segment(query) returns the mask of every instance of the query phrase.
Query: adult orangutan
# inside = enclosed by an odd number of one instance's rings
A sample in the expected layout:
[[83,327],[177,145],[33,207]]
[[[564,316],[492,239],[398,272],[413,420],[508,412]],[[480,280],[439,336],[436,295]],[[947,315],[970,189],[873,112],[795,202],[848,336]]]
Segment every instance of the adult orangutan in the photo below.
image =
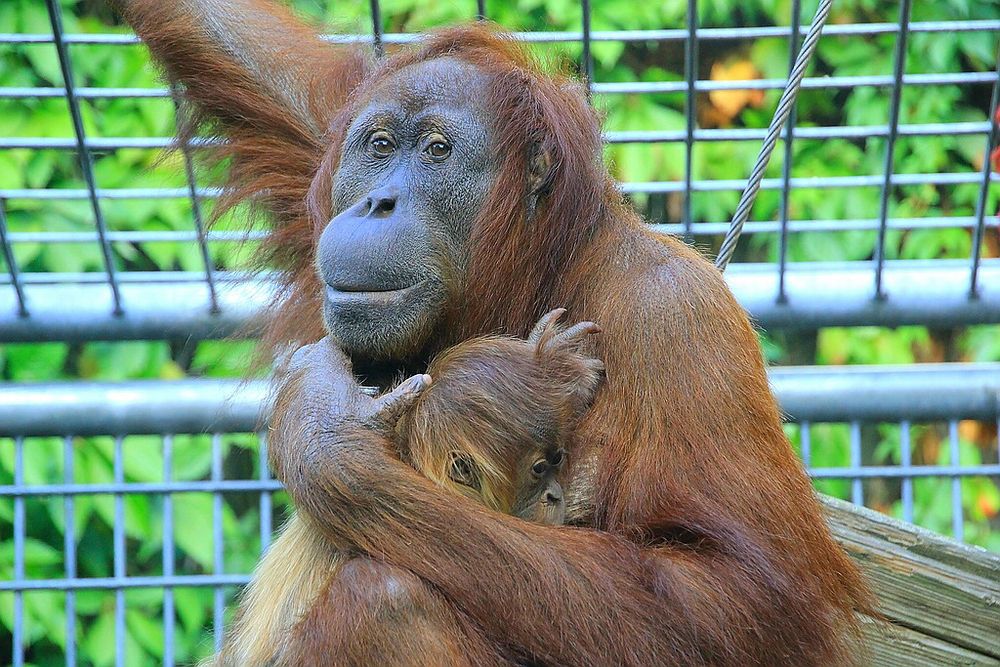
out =
[[[284,271],[286,282],[267,338],[273,343],[307,345],[296,354],[302,372],[280,385],[271,438],[272,463],[303,517],[295,544],[287,543],[286,583],[262,596],[280,620],[260,619],[254,643],[278,642],[290,620],[322,610],[320,591],[330,549],[353,551],[393,566],[440,595],[453,614],[520,662],[554,665],[832,664],[850,661],[855,612],[871,606],[860,576],[828,534],[809,484],[783,433],[753,329],[714,267],[678,240],[652,233],[625,203],[601,161],[600,125],[580,86],[560,75],[543,74],[511,40],[480,24],[442,31],[381,60],[364,47],[327,45],[280,8],[259,0],[123,0],[126,16],[196,110],[230,141],[229,204],[252,196],[275,222],[264,258]],[[523,337],[542,313],[565,305],[570,320],[594,320],[604,329],[595,351],[606,367],[606,380],[569,444],[566,496],[572,528],[533,524],[443,492],[395,455],[390,441],[371,419],[396,395],[370,399],[358,390],[357,375],[386,388],[394,374],[422,372],[433,355],[463,340],[489,332]],[[364,585],[391,596],[407,588],[375,577]],[[314,632],[346,632],[341,625],[320,622]],[[336,663],[339,657],[315,653],[315,660]],[[447,638],[449,626],[430,629]]]

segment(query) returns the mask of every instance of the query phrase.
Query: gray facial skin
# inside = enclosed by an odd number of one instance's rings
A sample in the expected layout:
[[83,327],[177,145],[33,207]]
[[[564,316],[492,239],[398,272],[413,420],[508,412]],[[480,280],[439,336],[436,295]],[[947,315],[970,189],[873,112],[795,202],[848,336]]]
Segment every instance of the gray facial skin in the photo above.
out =
[[487,80],[475,67],[451,58],[442,58],[404,68],[381,84],[347,130],[332,193],[335,215],[323,232],[318,245],[317,268],[326,288],[324,314],[328,331],[347,353],[377,360],[405,359],[421,350],[449,305],[454,304],[468,263],[468,240],[474,223],[496,174],[485,107]]
[[538,523],[549,525],[562,525],[565,520],[566,507],[562,486],[556,478],[565,463],[565,451],[561,449],[546,451],[544,457],[533,461],[531,465],[524,474],[518,484],[520,492],[512,510],[513,515]]

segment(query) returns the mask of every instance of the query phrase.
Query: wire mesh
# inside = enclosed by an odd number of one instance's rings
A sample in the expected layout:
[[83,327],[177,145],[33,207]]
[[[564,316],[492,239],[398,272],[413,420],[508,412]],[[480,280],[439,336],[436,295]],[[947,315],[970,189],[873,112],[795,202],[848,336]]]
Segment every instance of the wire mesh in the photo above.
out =
[[[877,65],[834,77],[817,66],[803,79],[802,90],[832,95],[867,87],[891,99],[885,123],[852,122],[825,125],[822,118],[796,117],[784,133],[784,159],[766,173],[761,190],[777,192],[777,205],[758,206],[743,233],[763,239],[737,254],[730,281],[738,293],[747,293],[745,268],[757,273],[760,264],[776,273],[775,290],[752,301],[751,314],[768,324],[780,313],[796,314],[803,299],[788,299],[789,273],[823,274],[824,266],[789,249],[833,233],[871,234],[872,256],[849,257],[842,263],[871,272],[871,299],[892,302],[898,294],[887,275],[904,266],[894,236],[931,228],[968,230],[972,237],[965,277],[941,277],[948,291],[980,305],[966,322],[1000,321],[1000,301],[980,274],[998,269],[988,242],[996,230],[997,175],[984,157],[981,168],[899,170],[898,143],[924,137],[955,142],[981,139],[981,156],[989,156],[997,143],[994,117],[1000,79],[996,66],[983,70],[963,61],[962,71],[905,71],[915,35],[943,41],[956,33],[994,37],[1000,32],[1000,19],[991,13],[954,20],[911,20],[910,2],[904,1],[894,21],[828,25],[823,40],[890,36],[894,41],[891,73],[879,73]],[[75,85],[72,52],[98,45],[114,49],[128,49],[138,41],[129,34],[64,34],[60,3],[46,0],[52,34],[3,33],[0,42],[16,49],[54,47],[62,77],[61,85],[0,86],[0,102],[34,105],[47,98],[65,98],[72,128],[71,137],[32,136],[32,131],[0,132],[0,151],[77,151],[83,188],[68,182],[29,187],[0,179],[0,241],[7,275],[0,282],[0,326],[6,340],[52,339],[49,318],[32,306],[53,291],[38,287],[97,282],[102,272],[110,298],[108,315],[115,316],[150,298],[139,290],[131,301],[121,291],[144,271],[133,258],[159,253],[174,258],[157,266],[156,283],[192,283],[194,271],[201,270],[202,291],[189,305],[205,322],[199,329],[229,330],[206,324],[225,316],[226,299],[219,293],[231,287],[233,278],[216,280],[234,268],[235,245],[260,238],[227,227],[205,233],[204,220],[219,191],[197,181],[190,155],[205,144],[197,141],[181,150],[181,184],[164,183],[170,178],[106,178],[94,166],[125,150],[157,151],[171,145],[170,131],[154,137],[140,131],[86,131],[85,114],[92,105],[124,100],[171,100],[170,88],[100,85]],[[729,77],[707,76],[699,53],[736,41],[751,46],[767,40],[787,39],[789,55],[795,52],[802,30],[803,2],[792,2],[789,26],[718,27],[699,25],[699,3],[689,0],[683,27],[654,30],[592,30],[590,2],[580,2],[580,31],[522,32],[516,36],[543,49],[580,43],[579,69],[599,107],[611,97],[680,95],[684,126],[608,130],[608,146],[682,147],[681,167],[670,177],[622,181],[622,191],[640,204],[657,199],[680,203],[654,222],[660,230],[679,234],[710,249],[722,239],[729,202],[707,211],[697,201],[728,202],[747,185],[743,179],[715,177],[700,158],[709,145],[753,145],[767,137],[764,127],[704,127],[701,117],[712,94],[736,91],[777,94],[787,81],[757,73]],[[593,44],[664,48],[679,44],[683,62],[666,63],[658,80],[596,81]],[[884,141],[884,161],[879,172],[845,175],[801,174],[794,169],[796,159],[822,141],[833,139],[859,143]],[[948,118],[935,122],[913,122],[904,104],[907,89],[947,87],[979,91],[985,104],[981,120]],[[833,210],[828,217],[795,217],[799,202],[823,192],[863,191],[882,192],[876,211]],[[970,209],[912,211],[898,205],[898,193],[922,187],[944,195],[976,187]],[[386,32],[379,2],[371,0],[369,34],[329,35],[332,42],[372,40],[377,48],[414,41],[418,35]],[[83,274],[30,262],[43,249],[69,246],[77,253],[99,251]],[[161,230],[135,229],[124,212],[155,201],[177,210]],[[70,226],[44,223],[47,217],[60,218],[59,207],[75,206],[88,201],[91,220]],[[94,319],[88,335],[115,337],[113,316]],[[489,8],[481,1],[469,9],[469,18],[485,16]],[[65,312],[80,305],[56,292]],[[859,307],[850,323],[875,309]],[[135,336],[156,337],[154,328],[135,332]],[[252,314],[243,308],[237,318]]]
[[[268,474],[266,440],[256,432],[263,389],[252,387],[249,399],[228,401],[233,386],[177,384],[100,389],[92,403],[81,386],[28,389],[24,403],[8,392],[0,398],[0,519],[12,527],[11,553],[0,582],[0,614],[10,631],[10,663],[24,666],[40,645],[58,643],[69,665],[102,650],[105,664],[130,665],[156,653],[166,665],[189,662],[221,645],[230,597],[242,586],[288,506],[280,485]],[[983,255],[996,229],[997,181],[989,157],[998,144],[996,109],[1000,100],[1000,69],[964,61],[960,71],[906,71],[915,35],[934,41],[956,34],[987,35],[995,54],[1000,15],[950,20],[910,20],[918,6],[902,0],[897,21],[827,25],[823,40],[889,37],[895,41],[890,73],[871,67],[836,76],[815,68],[802,81],[802,92],[836,96],[867,88],[891,101],[885,123],[861,117],[833,125],[793,110],[783,136],[782,162],[771,167],[760,186],[777,204],[753,210],[727,279],[747,309],[768,327],[919,323],[933,326],[1000,321],[1000,263]],[[0,46],[52,50],[61,81],[0,86],[0,105],[65,100],[66,136],[40,136],[33,129],[0,127],[0,154],[55,154],[78,160],[76,177],[43,184],[15,183],[0,173],[0,234],[6,277],[0,280],[0,341],[211,337],[229,335],[257,313],[268,297],[267,278],[249,285],[234,269],[237,244],[259,240],[261,230],[203,226],[219,193],[195,171],[192,156],[213,142],[197,138],[181,150],[174,181],[159,174],[108,175],[100,169],[111,155],[161,151],[171,145],[171,130],[155,135],[138,127],[96,131],[89,113],[126,100],[174,114],[173,91],[164,86],[95,85],[73,74],[78,53],[94,46],[125,51],[139,42],[130,34],[64,32],[60,2],[45,0],[52,33],[0,33]],[[980,487],[999,478],[997,366],[964,365],[927,378],[893,369],[877,377],[814,369],[771,376],[783,407],[794,419],[786,429],[819,489],[968,541],[981,542]],[[658,30],[594,30],[596,6],[580,1],[580,29],[516,34],[539,49],[579,45],[578,68],[597,107],[614,97],[680,96],[678,124],[607,130],[607,147],[677,148],[678,170],[620,183],[623,192],[641,206],[657,197],[675,204],[650,224],[712,249],[720,241],[745,180],[717,176],[703,166],[706,146],[756,147],[765,138],[767,117],[786,81],[782,73],[716,77],[705,71],[700,55],[726,44],[788,40],[780,61],[789,70],[815,2],[792,1],[788,25],[735,27],[704,25],[696,0],[689,0],[681,25]],[[830,140],[885,146],[881,170],[848,174],[804,173],[794,168],[797,157]],[[670,48],[678,55],[654,80],[600,80],[599,48],[613,44]],[[986,103],[977,117],[918,119],[907,113],[906,90],[952,87],[975,91]],[[983,164],[900,170],[900,144],[913,139],[975,143]],[[932,259],[900,259],[892,235],[933,229],[957,229],[971,237],[971,252]],[[704,126],[699,115],[711,94],[736,91],[765,94],[762,117],[741,126]],[[828,261],[796,257],[793,245],[828,234],[865,233],[875,240],[870,255]],[[908,209],[896,205],[898,192],[916,187],[944,193],[975,189],[968,210]],[[881,192],[876,210],[843,208],[809,216],[796,215],[803,198],[860,190]],[[414,41],[417,35],[389,32],[378,0],[371,0],[368,30],[328,37],[331,42],[368,41],[378,50]],[[81,267],[38,268],[37,250],[58,247],[93,253],[95,261]],[[122,221],[152,204],[175,206],[162,229],[137,228]],[[62,553],[43,550],[33,536],[42,524],[62,530]],[[164,246],[179,259],[153,269],[130,259]],[[85,205],[90,215],[77,225],[56,225],[61,206]],[[494,17],[484,0],[477,0],[468,18]],[[80,559],[81,544],[91,553],[96,542],[103,557],[93,562]],[[724,203],[711,214],[698,207],[699,197]],[[766,254],[749,237],[775,240]],[[972,432],[992,445],[969,447]],[[163,619],[160,630],[150,630],[148,619]]]
[[[59,597],[51,623],[65,629],[62,645],[68,664],[74,664],[80,646],[95,631],[113,647],[115,665],[138,664],[146,652],[131,639],[140,631],[137,615],[162,620],[162,664],[185,663],[220,646],[227,620],[226,607],[249,576],[256,557],[268,545],[272,529],[288,506],[279,484],[267,476],[266,444],[259,434],[218,432],[207,435],[164,434],[149,436],[123,434],[107,437],[56,436],[0,438],[0,455],[13,458],[13,478],[0,479],[0,511],[13,513],[13,575],[0,581],[0,599],[12,597],[12,665],[29,662],[32,648],[56,640],[45,637],[35,614],[26,614],[25,603]],[[962,465],[960,454],[964,430],[996,427],[996,421],[955,419],[942,421],[850,422],[808,421],[788,425],[788,432],[820,489],[961,538],[967,537],[967,516],[977,485],[1000,474],[1000,456],[995,443],[988,458],[975,465]],[[111,501],[111,534],[95,531],[91,520],[85,539],[106,543],[107,561],[77,563],[76,544],[81,538],[78,504],[92,507]],[[66,528],[63,552],[39,561],[28,515],[38,522],[58,522]],[[94,451],[110,453],[112,475],[108,482],[75,481],[80,465],[91,465]],[[26,481],[26,458],[53,457],[45,476]],[[95,628],[96,611],[108,604],[114,608],[112,628]],[[203,610],[197,619],[176,617],[176,595],[184,595],[188,615],[192,605]],[[148,525],[137,525],[130,507],[146,509],[156,518]],[[818,432],[824,442],[842,443],[820,448],[810,445]],[[178,460],[178,443],[186,456],[196,452],[197,462]],[[947,454],[929,461],[931,442]],[[915,460],[912,445],[914,432],[923,443]],[[86,596],[82,608],[76,604],[80,595]]]

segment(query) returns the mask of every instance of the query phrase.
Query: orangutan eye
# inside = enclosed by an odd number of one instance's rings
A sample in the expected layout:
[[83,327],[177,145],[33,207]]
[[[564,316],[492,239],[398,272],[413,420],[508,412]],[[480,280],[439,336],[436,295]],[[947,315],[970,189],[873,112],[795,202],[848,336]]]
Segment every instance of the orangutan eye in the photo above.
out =
[[428,136],[428,142],[424,151],[433,161],[442,161],[448,158],[451,153],[451,146],[442,133],[434,132]]
[[479,477],[477,467],[473,460],[469,456],[456,452],[452,452],[449,473],[449,478],[456,483],[476,489],[479,489]]
[[559,449],[554,452],[548,455],[548,461],[552,466],[557,468],[561,466],[564,462],[565,458],[565,449]]
[[533,474],[537,476],[543,476],[548,472],[549,468],[549,463],[544,459],[542,459],[537,461],[533,464],[531,469]]
[[385,158],[391,156],[394,152],[396,147],[394,143],[387,133],[383,132],[376,132],[370,139],[369,144],[375,156],[381,158]]

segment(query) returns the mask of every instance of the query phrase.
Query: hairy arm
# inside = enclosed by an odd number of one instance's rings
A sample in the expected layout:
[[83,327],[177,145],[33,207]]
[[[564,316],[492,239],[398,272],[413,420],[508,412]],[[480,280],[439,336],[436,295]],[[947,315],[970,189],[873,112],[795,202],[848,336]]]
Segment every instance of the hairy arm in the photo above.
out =
[[146,43],[171,80],[183,84],[187,98],[205,115],[220,120],[228,132],[252,131],[264,136],[277,135],[305,140],[321,137],[330,117],[363,74],[368,57],[361,48],[333,46],[322,41],[315,32],[298,21],[285,7],[268,0],[114,0],[125,18]]
[[[734,527],[707,518],[683,525],[683,539],[656,539],[651,534],[640,540],[593,530],[545,527],[496,514],[462,498],[447,496],[395,457],[390,444],[370,422],[371,409],[355,383],[346,358],[326,339],[300,353],[297,366],[281,389],[272,425],[272,463],[304,516],[340,547],[358,549],[411,571],[441,590],[447,598],[476,620],[490,636],[530,658],[549,664],[749,664],[771,656],[755,652],[753,635],[776,619],[755,616],[756,607],[774,608],[783,584],[768,575],[768,559]],[[664,521],[656,528],[665,534],[675,527]]]

